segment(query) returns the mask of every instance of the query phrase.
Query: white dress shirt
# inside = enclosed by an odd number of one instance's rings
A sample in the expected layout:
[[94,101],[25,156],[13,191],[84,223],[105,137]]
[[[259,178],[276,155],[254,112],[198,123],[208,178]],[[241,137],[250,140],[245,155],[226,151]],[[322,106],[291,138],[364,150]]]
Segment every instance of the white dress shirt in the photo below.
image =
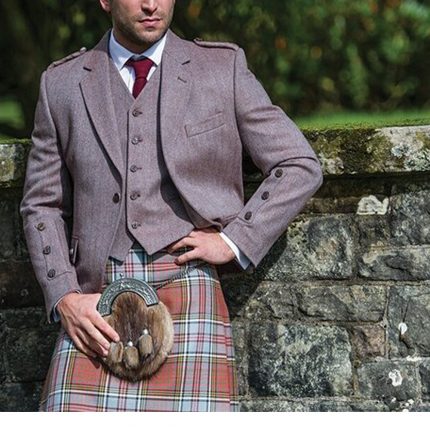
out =
[[[162,38],[141,54],[138,55],[128,50],[118,42],[114,36],[113,31],[110,32],[109,51],[112,59],[119,72],[130,92],[132,92],[135,79],[135,74],[134,69],[130,66],[125,65],[131,56],[136,58],[144,56],[152,60],[154,64],[151,68],[148,74],[147,80],[149,80],[152,75],[161,62],[163,52],[167,35],[165,34]],[[219,234],[223,238],[233,251],[237,260],[243,269],[246,269],[250,263],[250,261],[237,246],[237,245],[222,232]]]

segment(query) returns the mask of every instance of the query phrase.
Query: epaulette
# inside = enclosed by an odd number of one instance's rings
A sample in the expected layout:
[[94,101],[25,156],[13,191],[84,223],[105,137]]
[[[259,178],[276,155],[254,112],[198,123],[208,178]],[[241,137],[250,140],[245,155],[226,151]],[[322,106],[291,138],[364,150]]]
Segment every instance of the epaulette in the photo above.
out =
[[79,51],[74,52],[61,59],[55,61],[51,63],[48,67],[49,68],[47,69],[52,68],[67,62],[73,59],[78,57],[87,51],[86,47],[82,47]]
[[199,38],[194,38],[193,42],[200,46],[211,48],[226,48],[235,50],[235,51],[239,49],[239,46],[234,43],[215,41],[203,41],[203,40]]

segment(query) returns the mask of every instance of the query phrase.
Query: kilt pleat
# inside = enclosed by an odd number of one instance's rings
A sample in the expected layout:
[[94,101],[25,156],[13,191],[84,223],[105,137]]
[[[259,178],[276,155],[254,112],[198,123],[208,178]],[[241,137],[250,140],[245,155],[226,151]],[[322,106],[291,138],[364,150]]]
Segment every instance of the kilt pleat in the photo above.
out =
[[192,248],[184,247],[169,255],[164,249],[150,256],[140,246],[133,246],[123,264],[110,258],[106,267],[106,285],[121,277],[132,277],[146,281],[151,285],[156,285],[187,269],[187,273],[157,291],[160,298],[170,311],[174,325],[174,346],[167,359],[158,372],[149,378],[133,383],[119,378],[111,373],[97,360],[91,358],[77,350],[68,334],[61,328],[56,343],[40,400],[39,411],[176,411],[239,411],[237,379],[232,331],[228,310],[215,266],[208,263],[193,268],[203,260],[194,259],[178,267],[173,261],[176,256]]

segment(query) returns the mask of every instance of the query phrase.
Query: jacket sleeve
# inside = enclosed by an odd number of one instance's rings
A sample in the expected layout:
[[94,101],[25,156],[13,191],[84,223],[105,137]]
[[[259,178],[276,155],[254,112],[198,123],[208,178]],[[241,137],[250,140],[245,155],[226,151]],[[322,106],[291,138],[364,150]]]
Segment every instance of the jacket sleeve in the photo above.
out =
[[74,291],[82,292],[77,280],[75,268],[70,262],[68,240],[69,231],[68,224],[72,215],[72,182],[63,158],[54,123],[50,110],[47,89],[47,71],[41,76],[39,99],[36,107],[34,129],[31,137],[32,143],[28,158],[23,195],[20,207],[20,212],[23,219],[23,227],[29,253],[36,277],[43,291],[48,320],[53,323],[53,306],[65,295]]
[[302,210],[306,203],[322,184],[323,178],[321,165],[312,148],[298,128],[278,106],[273,105],[267,93],[248,67],[243,49],[236,50],[234,85],[235,108],[238,128],[244,149],[263,174],[265,178],[237,216],[222,230],[250,260],[254,269],[260,262],[298,213]]

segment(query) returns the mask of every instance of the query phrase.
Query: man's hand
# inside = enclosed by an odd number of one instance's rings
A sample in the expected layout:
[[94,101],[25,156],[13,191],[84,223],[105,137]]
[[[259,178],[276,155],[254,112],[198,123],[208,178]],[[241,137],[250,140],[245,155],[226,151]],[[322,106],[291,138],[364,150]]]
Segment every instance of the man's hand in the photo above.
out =
[[57,306],[57,309],[61,317],[61,323],[64,328],[80,351],[92,357],[101,356],[107,356],[110,345],[109,338],[115,342],[120,341],[119,336],[113,328],[105,321],[97,310],[96,307],[101,294],[88,294],[70,293],[63,297]]
[[233,251],[223,239],[217,229],[211,227],[201,229],[195,229],[187,236],[185,236],[173,244],[167,247],[167,251],[170,253],[184,246],[190,246],[194,248],[190,251],[184,253],[175,259],[175,263],[179,265],[193,259],[202,259],[212,264],[224,264],[234,259],[235,255]]

